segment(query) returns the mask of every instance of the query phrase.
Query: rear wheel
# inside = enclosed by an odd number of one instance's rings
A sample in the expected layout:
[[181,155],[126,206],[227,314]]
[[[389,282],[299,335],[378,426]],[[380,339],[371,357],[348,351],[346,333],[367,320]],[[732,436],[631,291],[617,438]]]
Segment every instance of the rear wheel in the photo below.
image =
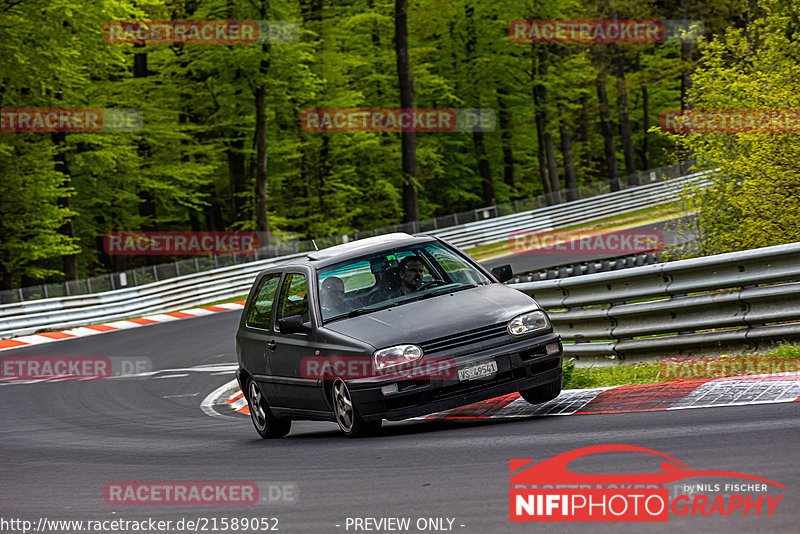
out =
[[291,421],[277,418],[273,415],[268,405],[259,388],[254,380],[249,380],[247,384],[247,397],[251,418],[256,429],[260,436],[265,439],[276,438],[282,437],[288,434],[291,428]]
[[532,404],[540,404],[554,399],[558,397],[562,388],[562,377],[559,377],[558,379],[552,382],[524,390],[519,392],[521,397],[528,402]]
[[341,430],[349,437],[359,437],[373,435],[377,433],[380,429],[382,424],[382,418],[375,421],[365,421],[361,416],[352,401],[349,390],[345,382],[342,379],[338,378],[334,380],[331,390],[331,402],[336,420]]

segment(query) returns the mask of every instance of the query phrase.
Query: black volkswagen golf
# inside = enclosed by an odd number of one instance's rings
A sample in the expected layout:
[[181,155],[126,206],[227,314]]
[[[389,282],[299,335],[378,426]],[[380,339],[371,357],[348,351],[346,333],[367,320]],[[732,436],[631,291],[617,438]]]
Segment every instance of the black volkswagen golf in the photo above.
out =
[[559,334],[554,333],[548,317],[532,298],[501,283],[511,278],[511,266],[496,267],[489,272],[458,249],[437,238],[390,234],[340,245],[307,254],[304,258],[271,267],[259,274],[249,294],[236,337],[237,379],[248,401],[252,422],[263,438],[285,437],[294,419],[335,421],[348,437],[377,433],[384,419],[399,420],[448,409],[518,391],[527,402],[541,403],[559,396],[562,384],[562,348]]

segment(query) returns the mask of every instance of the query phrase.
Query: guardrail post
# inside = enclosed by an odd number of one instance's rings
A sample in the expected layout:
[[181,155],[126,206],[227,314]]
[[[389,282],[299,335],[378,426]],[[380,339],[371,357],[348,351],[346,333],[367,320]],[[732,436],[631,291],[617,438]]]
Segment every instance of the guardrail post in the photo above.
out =
[[157,269],[155,265],[153,265],[152,268],[152,270],[155,281],[159,281],[158,277],[158,273]]

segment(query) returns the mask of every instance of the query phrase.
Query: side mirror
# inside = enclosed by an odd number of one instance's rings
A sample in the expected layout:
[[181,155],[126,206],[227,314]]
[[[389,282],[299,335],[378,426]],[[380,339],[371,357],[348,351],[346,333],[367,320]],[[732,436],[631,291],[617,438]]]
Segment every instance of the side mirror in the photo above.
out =
[[493,267],[490,272],[501,283],[510,280],[513,276],[512,267],[508,264],[499,266]]
[[293,315],[279,319],[278,326],[281,334],[307,333],[311,332],[311,322],[303,322],[302,315]]

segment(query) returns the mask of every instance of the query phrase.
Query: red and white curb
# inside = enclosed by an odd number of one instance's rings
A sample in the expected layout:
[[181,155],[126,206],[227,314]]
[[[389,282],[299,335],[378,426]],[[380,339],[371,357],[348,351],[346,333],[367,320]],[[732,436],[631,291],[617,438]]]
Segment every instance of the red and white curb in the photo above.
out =
[[[794,402],[800,401],[800,372],[758,375],[610,387],[581,390],[564,390],[558,398],[543,404],[531,405],[515,393],[413,419],[413,420],[464,419],[496,419],[538,416],[602,414],[675,410],[681,409]],[[228,406],[223,412],[249,415],[247,402],[236,381],[232,381],[208,396],[204,403],[214,404],[221,408]]]
[[793,402],[800,400],[800,373],[782,373],[771,375],[757,375],[610,387],[585,390],[565,390],[557,399],[538,405],[531,405],[516,393],[418,418],[417,420],[452,419],[506,418],[560,415],[580,415],[658,411],[697,408]]
[[56,332],[48,332],[8,339],[0,340],[0,351],[63,340],[134,328],[178,320],[234,310],[240,310],[244,307],[245,301],[234,302],[195,308],[160,314],[156,314],[143,317],[87,326]]

